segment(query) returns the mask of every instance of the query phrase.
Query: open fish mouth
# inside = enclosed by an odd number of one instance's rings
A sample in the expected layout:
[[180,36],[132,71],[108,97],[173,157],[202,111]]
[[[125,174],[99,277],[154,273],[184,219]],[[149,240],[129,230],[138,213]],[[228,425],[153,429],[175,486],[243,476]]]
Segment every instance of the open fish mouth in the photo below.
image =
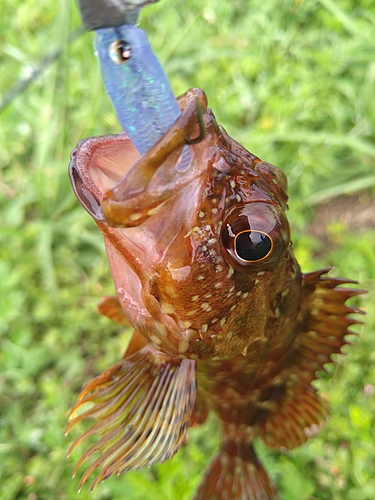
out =
[[195,165],[193,152],[191,164],[187,167],[180,162],[184,146],[196,144],[204,138],[205,129],[203,121],[203,115],[207,108],[207,100],[204,92],[199,89],[192,89],[178,100],[183,112],[173,125],[163,136],[144,156],[140,157],[135,147],[125,133],[81,141],[72,155],[69,172],[74,191],[80,202],[95,220],[105,222],[111,227],[133,227],[139,225],[156,212],[159,206],[199,176],[199,170]]
[[91,216],[97,221],[105,222],[105,218],[101,206],[104,193],[114,187],[134,164],[138,161],[140,155],[126,134],[113,135],[86,139],[79,142],[76,148],[71,155],[71,161],[69,167],[69,173],[74,192],[82,205]]

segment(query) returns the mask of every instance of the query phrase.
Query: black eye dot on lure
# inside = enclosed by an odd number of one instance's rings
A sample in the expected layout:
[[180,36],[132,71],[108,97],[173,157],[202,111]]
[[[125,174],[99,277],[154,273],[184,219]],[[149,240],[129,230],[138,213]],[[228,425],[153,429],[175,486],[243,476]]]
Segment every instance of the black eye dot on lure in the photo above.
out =
[[112,42],[109,48],[109,54],[111,59],[117,64],[124,64],[128,62],[131,58],[131,45],[127,41],[123,40],[117,40]]

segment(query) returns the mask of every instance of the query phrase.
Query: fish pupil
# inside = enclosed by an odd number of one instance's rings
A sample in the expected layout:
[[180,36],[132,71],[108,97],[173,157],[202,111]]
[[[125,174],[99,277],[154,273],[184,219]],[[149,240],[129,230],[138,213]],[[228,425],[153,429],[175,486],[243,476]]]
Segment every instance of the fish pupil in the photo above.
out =
[[109,54],[112,60],[117,64],[123,64],[129,61],[131,57],[131,45],[127,41],[123,40],[115,40],[110,46],[109,50]]
[[272,246],[272,240],[267,234],[260,231],[255,231],[247,230],[236,235],[235,242],[235,250],[239,258],[245,261],[250,261],[252,262],[262,260],[271,252]]

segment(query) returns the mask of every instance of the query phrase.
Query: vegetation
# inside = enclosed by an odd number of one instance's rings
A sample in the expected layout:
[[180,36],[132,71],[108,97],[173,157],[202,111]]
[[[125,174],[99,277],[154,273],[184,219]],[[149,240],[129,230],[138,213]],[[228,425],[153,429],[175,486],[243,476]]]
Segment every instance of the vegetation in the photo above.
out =
[[[317,384],[332,406],[332,417],[323,431],[303,447],[288,453],[271,452],[258,443],[259,451],[281,491],[283,500],[369,500],[375,498],[374,457],[375,376],[374,303],[375,279],[374,223],[375,149],[375,3],[371,0],[231,0],[163,0],[143,11],[141,22],[168,74],[176,95],[195,85],[203,88],[220,123],[239,141],[260,157],[283,168],[290,181],[290,216],[297,255],[304,272],[334,264],[334,274],[359,280],[370,293],[359,302],[368,313],[360,337]],[[17,90],[0,115],[0,367],[0,500],[92,499],[96,500],[189,499],[219,440],[213,417],[204,427],[190,430],[188,444],[172,460],[144,471],[132,472],[101,484],[90,497],[87,486],[77,496],[77,480],[70,479],[79,450],[68,460],[64,457],[74,436],[63,437],[68,415],[83,383],[119,359],[130,333],[97,316],[96,303],[102,293],[112,293],[112,284],[100,233],[76,200],[66,175],[70,152],[81,138],[119,132],[120,126],[104,90],[92,45],[92,35],[85,33],[73,42],[68,37],[81,24],[74,1],[1,0],[0,63],[1,67],[0,94],[4,96],[19,80],[27,77],[46,55],[60,50],[60,56],[21,93]]]

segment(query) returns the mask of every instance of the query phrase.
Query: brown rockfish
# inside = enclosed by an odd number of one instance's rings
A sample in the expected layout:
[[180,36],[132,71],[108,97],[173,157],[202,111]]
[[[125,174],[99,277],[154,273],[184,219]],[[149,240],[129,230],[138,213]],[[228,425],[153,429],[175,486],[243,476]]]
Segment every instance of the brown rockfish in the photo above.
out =
[[[186,439],[189,425],[203,423],[210,409],[217,415],[222,434],[221,447],[212,461],[195,496],[195,500],[274,500],[279,498],[277,491],[253,450],[253,439],[259,436],[269,447],[289,449],[303,444],[327,420],[327,406],[310,383],[346,342],[349,326],[359,322],[347,316],[359,310],[344,303],[361,291],[340,286],[355,281],[326,277],[328,268],[303,275],[293,254],[289,225],[285,213],[287,206],[287,181],[283,172],[253,155],[232,139],[218,126],[201,89],[192,89],[178,99],[182,114],[150,151],[141,157],[125,133],[81,141],[72,154],[70,173],[72,184],[79,201],[95,220],[103,234],[117,296],[105,298],[99,307],[102,313],[120,323],[128,322],[134,329],[134,334],[122,360],[88,383],[72,411],[68,432],[76,423],[88,418],[96,419],[94,425],[73,443],[72,449],[89,436],[98,434],[101,438],[83,454],[75,469],[96,451],[101,453],[82,476],[80,488],[94,470],[100,469],[93,486],[112,475],[162,462],[176,453]],[[188,167],[178,167],[178,159],[185,144],[190,148],[191,162]],[[87,402],[94,404],[77,417],[77,410]]]

